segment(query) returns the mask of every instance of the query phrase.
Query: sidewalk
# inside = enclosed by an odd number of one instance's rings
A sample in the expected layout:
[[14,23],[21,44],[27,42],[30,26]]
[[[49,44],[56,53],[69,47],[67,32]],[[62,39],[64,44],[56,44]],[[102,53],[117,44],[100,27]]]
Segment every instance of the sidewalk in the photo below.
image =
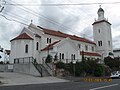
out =
[[51,77],[37,77],[24,74],[9,72],[0,72],[0,80],[2,83],[1,82],[0,86],[3,85],[1,86],[14,85],[19,85],[32,84],[36,84],[51,83],[66,82],[68,82],[68,80],[60,79],[55,77],[49,76]]

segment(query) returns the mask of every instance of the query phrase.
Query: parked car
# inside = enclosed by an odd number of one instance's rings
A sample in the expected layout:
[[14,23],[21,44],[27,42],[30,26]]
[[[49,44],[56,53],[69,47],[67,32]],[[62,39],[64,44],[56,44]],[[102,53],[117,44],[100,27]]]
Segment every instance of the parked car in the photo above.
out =
[[110,77],[113,78],[120,78],[120,71],[116,71],[112,72]]

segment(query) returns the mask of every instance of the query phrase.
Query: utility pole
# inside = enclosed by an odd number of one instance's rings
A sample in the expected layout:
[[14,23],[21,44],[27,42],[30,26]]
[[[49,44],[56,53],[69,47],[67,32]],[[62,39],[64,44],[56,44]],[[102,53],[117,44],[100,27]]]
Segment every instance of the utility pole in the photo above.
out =
[[4,6],[6,3],[6,1],[4,0],[0,0],[0,13],[3,11],[4,7]]

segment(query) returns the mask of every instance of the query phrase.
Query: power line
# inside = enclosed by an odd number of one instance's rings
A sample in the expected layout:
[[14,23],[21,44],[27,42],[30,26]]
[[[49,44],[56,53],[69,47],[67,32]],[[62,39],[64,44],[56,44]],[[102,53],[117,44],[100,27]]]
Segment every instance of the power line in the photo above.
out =
[[5,14],[11,16],[13,19],[13,17],[24,21],[26,22],[30,21],[28,19],[24,18],[21,16],[11,12],[7,13],[9,12],[6,10],[4,10],[3,14]]
[[[69,30],[71,32],[76,34],[78,35],[81,34],[88,37],[90,37],[86,35],[76,31],[76,32],[72,31],[70,28],[45,16],[40,14],[38,12],[36,12],[35,11],[25,7],[22,5],[23,8],[21,8],[21,6],[20,7],[19,6],[16,6],[19,7],[21,9],[33,15],[38,17],[41,17],[42,19],[44,19],[51,23],[60,27],[62,27],[62,28]],[[15,2],[11,0],[11,2],[14,2],[15,4],[18,4]],[[24,9],[23,9],[24,8]]]
[[119,4],[120,2],[102,2],[98,3],[76,3],[70,4],[72,3],[67,3],[63,4],[65,3],[59,4],[52,3],[50,4],[30,4],[26,3],[25,5],[25,3],[13,4],[6,3],[6,5],[19,6],[75,6],[88,5],[95,5],[108,4]]
[[5,15],[1,14],[0,15],[0,16],[4,17],[6,20],[13,21],[17,22],[24,25],[29,26],[29,25],[18,20],[12,19],[7,18]]
[[[72,31],[71,29],[69,29],[70,28],[43,15],[42,15],[32,10],[23,6],[22,6],[23,8],[20,7],[18,6],[20,8],[23,10],[33,15],[36,16],[40,18],[40,16],[41,16],[41,18],[45,19],[45,20],[47,20],[48,22],[53,23],[54,25],[57,25],[57,26],[61,27],[70,31],[73,33],[77,34],[78,36],[79,32],[77,33]],[[11,0],[11,2],[15,3],[16,5],[17,3]],[[23,8],[24,8],[24,9]]]

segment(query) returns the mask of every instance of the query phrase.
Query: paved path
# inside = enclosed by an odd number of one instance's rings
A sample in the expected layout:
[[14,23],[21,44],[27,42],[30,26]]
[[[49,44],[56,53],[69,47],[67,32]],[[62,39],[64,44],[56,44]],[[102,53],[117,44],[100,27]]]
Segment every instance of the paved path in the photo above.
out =
[[65,82],[69,82],[68,81],[63,79],[59,79],[55,77],[37,77],[24,74],[16,73],[4,72],[0,72],[0,82],[1,80],[3,84],[0,84],[0,86],[3,85],[20,85],[31,84],[35,84],[50,83]]

